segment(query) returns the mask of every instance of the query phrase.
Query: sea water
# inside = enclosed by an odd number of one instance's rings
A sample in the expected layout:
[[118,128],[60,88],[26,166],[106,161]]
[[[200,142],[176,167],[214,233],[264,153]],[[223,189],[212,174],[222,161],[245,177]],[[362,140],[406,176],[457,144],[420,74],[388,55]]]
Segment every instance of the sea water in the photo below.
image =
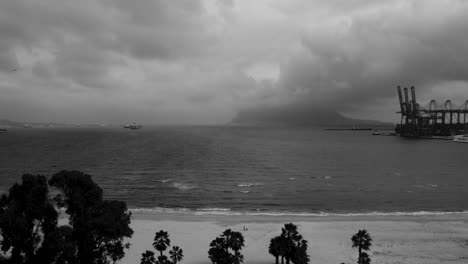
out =
[[329,131],[319,128],[285,128],[210,126],[146,127],[139,130],[128,130],[121,128],[85,128],[11,129],[0,137],[0,191],[4,192],[25,173],[50,175],[61,170],[80,170],[92,175],[94,180],[103,188],[106,199],[124,200],[132,210],[154,212],[176,212],[198,214],[306,215],[401,214],[442,214],[446,212],[460,212],[468,210],[468,145],[440,140],[419,140],[388,136],[371,136],[370,131]]

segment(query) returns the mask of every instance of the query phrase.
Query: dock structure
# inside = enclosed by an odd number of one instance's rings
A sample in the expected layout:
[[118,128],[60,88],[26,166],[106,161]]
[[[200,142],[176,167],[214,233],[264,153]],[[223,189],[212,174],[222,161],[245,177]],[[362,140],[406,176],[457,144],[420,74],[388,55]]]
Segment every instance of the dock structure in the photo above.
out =
[[[468,133],[468,122],[467,118],[468,112],[468,99],[461,105],[456,105],[451,102],[451,100],[446,100],[443,104],[438,103],[434,100],[431,100],[428,104],[424,105],[417,103],[415,89],[413,85],[410,89],[404,87],[403,92],[399,85],[397,88],[400,106],[400,111],[396,113],[401,114],[401,121],[396,127],[395,132],[401,136],[410,137],[441,137]],[[409,97],[409,91],[411,94],[411,100]]]

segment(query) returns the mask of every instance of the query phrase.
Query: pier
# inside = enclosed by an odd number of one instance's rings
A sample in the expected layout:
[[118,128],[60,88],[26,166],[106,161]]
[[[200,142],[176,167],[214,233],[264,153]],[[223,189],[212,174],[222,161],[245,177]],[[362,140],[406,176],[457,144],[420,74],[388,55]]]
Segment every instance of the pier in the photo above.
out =
[[[468,99],[461,105],[454,105],[451,100],[447,100],[443,103],[439,103],[432,99],[428,104],[424,105],[419,104],[416,99],[416,95],[414,85],[410,89],[406,88],[403,89],[404,95],[400,86],[397,87],[400,106],[400,111],[396,113],[401,114],[400,124],[395,127],[395,132],[401,136],[408,137],[419,137],[423,138],[432,137],[446,137],[455,135],[468,133],[468,125],[467,121],[468,107]],[[411,101],[409,97],[409,90],[411,93]]]

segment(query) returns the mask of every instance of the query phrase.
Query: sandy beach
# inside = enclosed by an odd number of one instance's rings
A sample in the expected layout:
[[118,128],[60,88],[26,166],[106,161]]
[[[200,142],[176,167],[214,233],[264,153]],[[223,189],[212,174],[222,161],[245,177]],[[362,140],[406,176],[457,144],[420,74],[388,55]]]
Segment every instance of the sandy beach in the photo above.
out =
[[[357,251],[351,247],[350,237],[360,229],[367,229],[373,239],[373,244],[371,254],[372,263],[386,264],[395,263],[429,264],[434,263],[468,263],[468,213],[432,215],[408,216],[327,216],[321,217],[279,216],[238,216],[155,213],[135,212],[132,217],[132,227],[135,235],[130,239],[131,247],[126,253],[126,257],[119,263],[134,264],[140,263],[141,253],[147,250],[152,250],[152,243],[155,232],[161,229],[168,231],[170,235],[171,245],[178,245],[184,250],[184,257],[182,263],[210,263],[207,252],[211,241],[223,231],[228,228],[242,232],[245,239],[245,247],[242,251],[244,258],[244,263],[274,263],[274,257],[268,254],[268,247],[270,239],[279,234],[283,224],[291,222],[296,224],[304,238],[310,242],[308,252],[311,258],[311,263],[356,263]],[[243,231],[244,226],[249,230]]]

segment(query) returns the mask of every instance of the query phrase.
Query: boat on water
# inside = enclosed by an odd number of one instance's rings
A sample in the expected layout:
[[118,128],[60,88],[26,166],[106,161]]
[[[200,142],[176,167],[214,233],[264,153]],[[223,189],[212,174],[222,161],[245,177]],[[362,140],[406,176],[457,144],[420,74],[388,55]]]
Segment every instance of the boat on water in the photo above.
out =
[[127,124],[122,127],[129,129],[134,130],[140,129],[142,126],[143,125],[138,125],[134,123],[132,124]]
[[376,130],[372,132],[372,135],[380,135],[380,132]]
[[463,134],[465,135],[455,135],[453,138],[453,142],[455,142],[468,143],[468,134]]
[[0,133],[6,133],[7,131],[7,129],[5,128],[0,128]]

